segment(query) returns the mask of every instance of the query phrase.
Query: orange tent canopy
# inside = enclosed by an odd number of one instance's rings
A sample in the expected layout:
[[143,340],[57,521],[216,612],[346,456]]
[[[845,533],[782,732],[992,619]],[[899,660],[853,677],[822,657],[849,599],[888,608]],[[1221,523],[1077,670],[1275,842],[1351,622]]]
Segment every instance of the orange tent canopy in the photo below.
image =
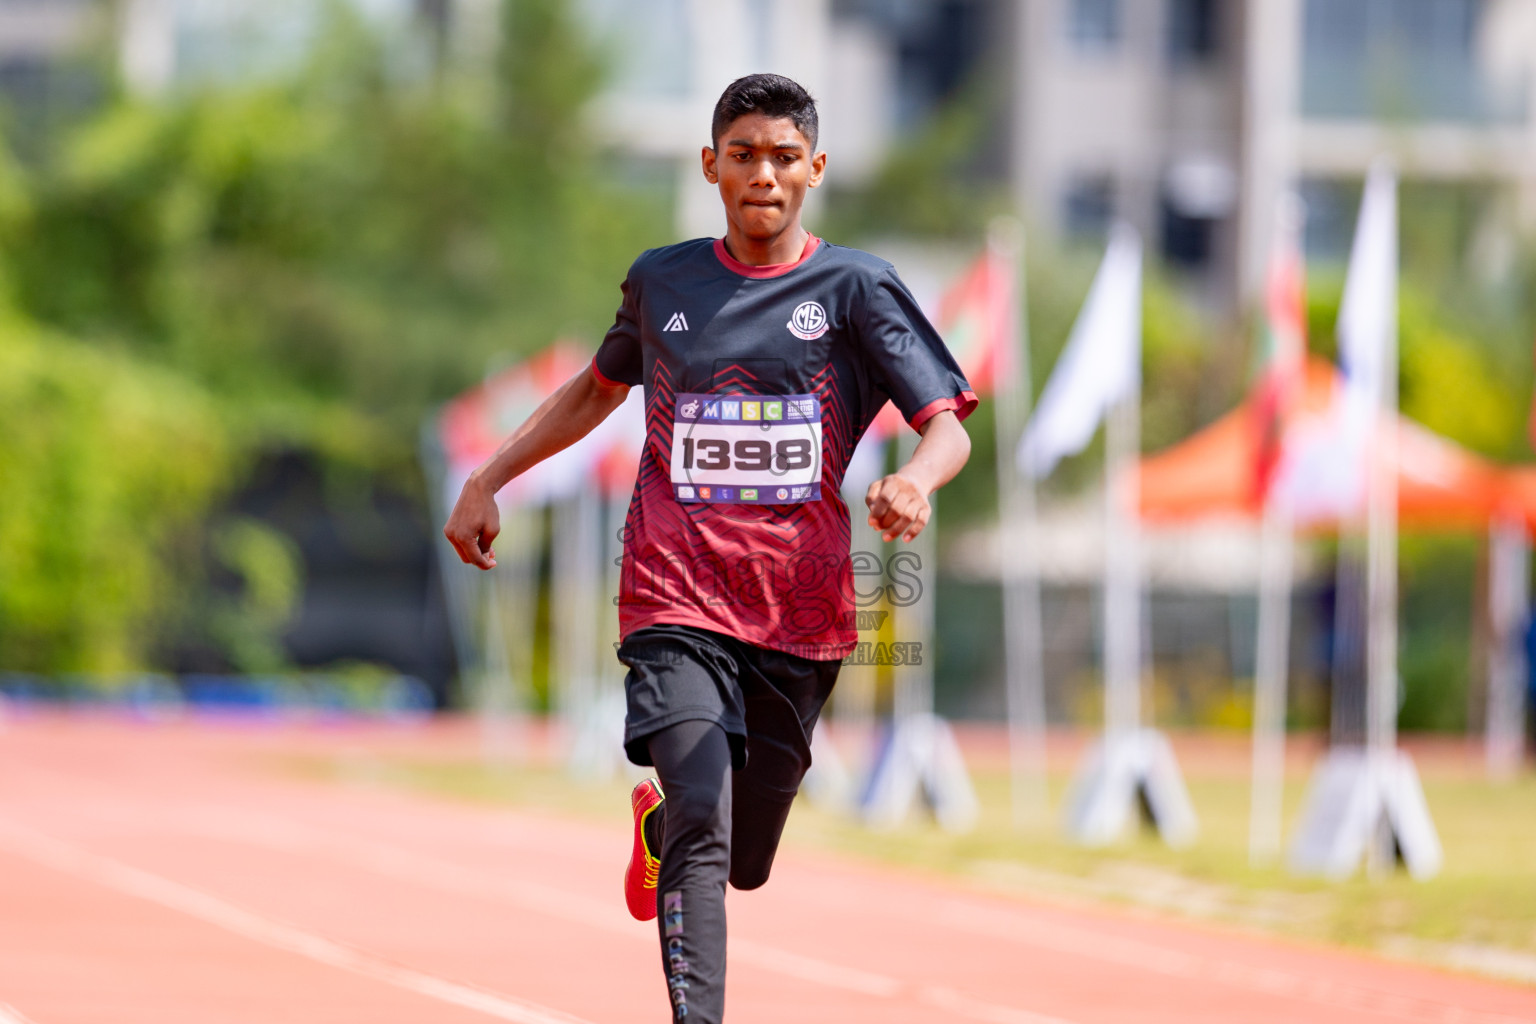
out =
[[[1259,423],[1249,401],[1183,442],[1143,460],[1140,465],[1140,513],[1151,522],[1179,522],[1208,518],[1257,518],[1262,509],[1256,474],[1260,446]],[[1508,508],[1512,499],[1509,473],[1401,416],[1396,418],[1398,448],[1396,469],[1400,521],[1404,526],[1426,528],[1484,528],[1495,513]],[[1304,393],[1297,418],[1322,417],[1333,405],[1340,378],[1332,364],[1313,358],[1306,368]],[[1536,471],[1525,470],[1527,522],[1536,525]],[[1336,526],[1336,516],[1332,522],[1309,520],[1307,526]]]
[[1536,466],[1522,466],[1509,469],[1504,475],[1504,490],[1497,510],[1500,515],[1525,524],[1527,531],[1536,534]]

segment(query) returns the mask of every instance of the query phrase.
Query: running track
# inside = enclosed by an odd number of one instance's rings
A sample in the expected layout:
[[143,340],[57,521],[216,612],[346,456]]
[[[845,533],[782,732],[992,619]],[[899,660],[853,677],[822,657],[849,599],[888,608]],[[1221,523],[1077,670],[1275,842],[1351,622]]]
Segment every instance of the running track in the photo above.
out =
[[[0,724],[0,1024],[322,1024],[454,1024],[498,1020],[534,1024],[620,1024],[668,1020],[653,930],[626,917],[617,884],[628,840],[623,811],[608,825],[443,802],[415,795],[289,779],[271,771],[269,755],[307,750],[473,750],[473,736],[461,728],[402,730],[374,727],[288,729],[136,724],[104,718],[28,716]],[[1072,909],[980,894],[966,887],[790,850],[763,891],[731,894],[730,1020],[735,1024],[933,1024],[1135,1024],[1409,1022],[1484,1024],[1536,1021],[1536,991],[1110,910]]]

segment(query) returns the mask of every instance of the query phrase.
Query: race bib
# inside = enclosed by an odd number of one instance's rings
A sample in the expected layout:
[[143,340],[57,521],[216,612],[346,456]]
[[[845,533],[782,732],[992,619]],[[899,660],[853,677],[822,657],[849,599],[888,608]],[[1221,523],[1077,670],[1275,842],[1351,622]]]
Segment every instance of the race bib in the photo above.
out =
[[671,479],[678,501],[746,504],[789,504],[820,500],[822,439],[821,407],[816,395],[767,396],[687,394],[677,395],[671,456]]

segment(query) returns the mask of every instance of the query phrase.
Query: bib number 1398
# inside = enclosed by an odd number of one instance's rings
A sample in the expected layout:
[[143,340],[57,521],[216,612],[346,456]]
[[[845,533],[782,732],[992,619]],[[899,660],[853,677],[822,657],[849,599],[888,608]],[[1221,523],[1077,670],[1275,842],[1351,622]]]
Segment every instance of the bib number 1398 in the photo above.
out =
[[820,500],[822,433],[820,401],[817,395],[686,394],[677,394],[669,474],[676,498],[681,502],[792,504]]
[[703,470],[716,471],[728,470],[757,471],[777,470],[783,472],[808,469],[813,465],[814,455],[812,440],[808,437],[789,438],[773,441],[758,439],[730,441],[716,438],[684,436],[682,440],[682,466],[685,471]]

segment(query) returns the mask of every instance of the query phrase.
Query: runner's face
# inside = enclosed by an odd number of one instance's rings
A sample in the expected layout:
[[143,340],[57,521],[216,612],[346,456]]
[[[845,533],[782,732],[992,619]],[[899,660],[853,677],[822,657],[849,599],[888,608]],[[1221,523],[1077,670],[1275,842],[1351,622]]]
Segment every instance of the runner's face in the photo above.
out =
[[736,119],[720,135],[717,149],[704,148],[703,156],[705,178],[719,187],[729,221],[744,235],[755,240],[771,240],[798,223],[807,188],[819,186],[825,166],[825,153],[813,153],[807,139],[790,119],[751,113]]

